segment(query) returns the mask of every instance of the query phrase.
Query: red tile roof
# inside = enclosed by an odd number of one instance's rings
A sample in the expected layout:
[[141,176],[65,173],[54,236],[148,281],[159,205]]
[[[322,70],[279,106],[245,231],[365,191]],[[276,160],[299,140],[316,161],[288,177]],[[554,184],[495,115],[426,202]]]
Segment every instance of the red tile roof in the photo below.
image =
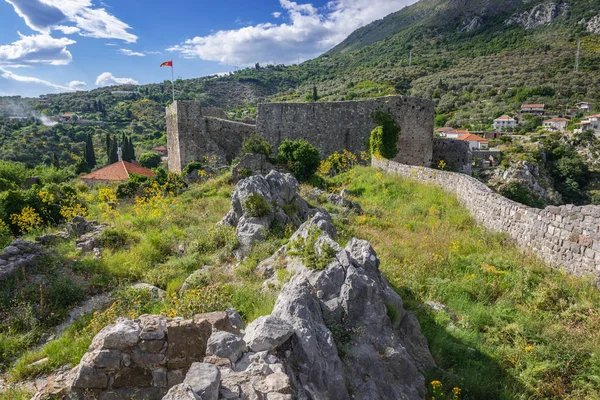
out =
[[161,145],[161,146],[156,147],[153,149],[154,151],[163,152],[167,151],[167,148],[165,146]]
[[523,108],[543,108],[546,106],[543,104],[524,104],[520,107]]
[[506,120],[509,121],[514,120],[513,118],[507,115],[504,115],[496,119],[494,120],[496,121]]
[[475,141],[488,143],[488,140],[480,137],[476,135],[472,134],[468,134],[460,137],[456,140],[467,141]]
[[110,181],[124,181],[129,179],[131,174],[140,175],[149,177],[153,177],[156,175],[150,170],[142,167],[125,161],[120,161],[86,175],[80,177],[80,179]]

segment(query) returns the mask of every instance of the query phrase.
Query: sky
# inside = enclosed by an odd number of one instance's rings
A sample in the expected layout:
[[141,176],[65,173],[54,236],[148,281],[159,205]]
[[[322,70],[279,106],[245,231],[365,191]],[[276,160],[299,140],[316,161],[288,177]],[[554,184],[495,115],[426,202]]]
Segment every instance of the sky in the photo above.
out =
[[191,78],[224,73],[255,64],[291,64],[316,57],[338,44],[356,29],[411,4],[417,0],[309,0],[295,2],[288,0],[220,0],[0,0],[0,96],[17,95],[35,97],[48,93],[66,92],[119,84],[147,84],[171,79],[171,68],[158,68],[163,61],[173,60],[175,78]]

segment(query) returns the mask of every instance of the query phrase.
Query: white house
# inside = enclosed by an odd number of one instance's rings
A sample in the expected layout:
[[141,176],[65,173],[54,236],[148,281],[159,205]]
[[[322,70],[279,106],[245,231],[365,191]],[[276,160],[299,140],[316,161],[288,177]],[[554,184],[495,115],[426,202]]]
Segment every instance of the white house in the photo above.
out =
[[466,134],[468,135],[463,135],[456,139],[462,141],[466,141],[468,142],[471,149],[472,150],[481,150],[488,149],[489,147],[489,141],[476,135],[472,134]]
[[494,120],[493,125],[494,129],[500,131],[506,131],[506,130],[515,128],[517,125],[517,121],[513,118],[507,115],[504,115]]
[[574,130],[574,133],[581,133],[587,130],[592,130],[594,131],[596,135],[600,135],[600,114],[596,114],[598,115],[593,115],[588,117],[579,124],[580,128]]
[[578,109],[584,112],[591,112],[592,109],[594,104],[593,103],[585,102],[579,102],[581,103],[577,103],[576,105]]
[[545,105],[543,104],[522,104],[521,108],[521,112],[524,113],[528,113],[536,115],[543,115],[545,111]]
[[565,118],[554,118],[547,120],[543,121],[543,128],[550,131],[561,132],[565,132],[568,124],[570,120]]

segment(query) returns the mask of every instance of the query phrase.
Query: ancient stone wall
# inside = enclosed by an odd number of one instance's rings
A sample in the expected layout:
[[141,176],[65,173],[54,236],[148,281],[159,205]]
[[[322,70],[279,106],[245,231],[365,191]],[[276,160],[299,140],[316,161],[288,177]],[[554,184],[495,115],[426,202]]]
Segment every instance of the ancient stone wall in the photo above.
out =
[[436,184],[455,194],[468,209],[477,221],[492,231],[508,233],[521,248],[532,251],[548,264],[576,276],[593,276],[600,282],[600,206],[577,206],[569,205],[558,207],[552,206],[542,210],[529,207],[510,200],[496,193],[476,179],[463,174],[410,166],[379,158],[373,158],[372,163],[374,167],[412,179]]
[[398,144],[399,153],[395,160],[408,164],[430,166],[433,152],[434,105],[431,101],[415,98],[394,96],[364,101],[356,101],[312,103],[268,103],[258,105],[257,132],[263,136],[276,148],[286,139],[306,139],[320,150],[323,157],[344,149],[357,153],[367,150],[371,131],[379,124],[372,116],[377,111],[389,112],[396,120],[402,131]]
[[193,101],[176,101],[167,108],[167,145],[169,157],[168,167],[170,171],[181,172],[190,162],[197,161],[203,162],[205,156],[217,156],[217,161],[223,164],[231,162],[239,153],[244,138],[255,133],[255,126],[216,118],[204,116],[199,102]]
[[472,171],[472,153],[468,142],[442,138],[434,138],[433,145],[433,149],[432,166],[438,166],[442,160],[446,163],[446,170],[455,171],[465,173],[470,175]]

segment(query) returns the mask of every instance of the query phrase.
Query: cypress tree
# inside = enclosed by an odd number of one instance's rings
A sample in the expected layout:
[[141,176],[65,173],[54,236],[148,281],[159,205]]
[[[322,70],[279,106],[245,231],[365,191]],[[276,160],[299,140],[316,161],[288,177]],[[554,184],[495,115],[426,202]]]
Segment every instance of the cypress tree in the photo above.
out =
[[117,142],[116,140],[112,140],[111,143],[111,147],[109,155],[109,163],[111,164],[115,163],[119,161],[118,156],[118,147]]
[[105,138],[105,149],[107,157],[107,162],[110,163],[110,152],[112,147],[111,138],[109,134],[110,133],[106,133]]
[[124,132],[122,134],[121,148],[122,154],[122,160],[127,162],[131,162],[128,139]]
[[313,88],[313,93],[312,97],[314,102],[318,101],[318,95],[317,88],[315,85]]
[[95,148],[94,150],[92,135],[88,133],[86,140],[86,144],[84,153],[84,157],[87,164],[90,170],[94,168],[96,166],[97,162],[95,154]]
[[56,154],[57,153],[53,153],[52,162],[53,167],[57,169],[60,169],[60,166],[58,158]]
[[128,147],[129,151],[129,155],[131,160],[136,160],[135,150],[133,145],[131,137],[130,136],[128,140],[129,144]]

